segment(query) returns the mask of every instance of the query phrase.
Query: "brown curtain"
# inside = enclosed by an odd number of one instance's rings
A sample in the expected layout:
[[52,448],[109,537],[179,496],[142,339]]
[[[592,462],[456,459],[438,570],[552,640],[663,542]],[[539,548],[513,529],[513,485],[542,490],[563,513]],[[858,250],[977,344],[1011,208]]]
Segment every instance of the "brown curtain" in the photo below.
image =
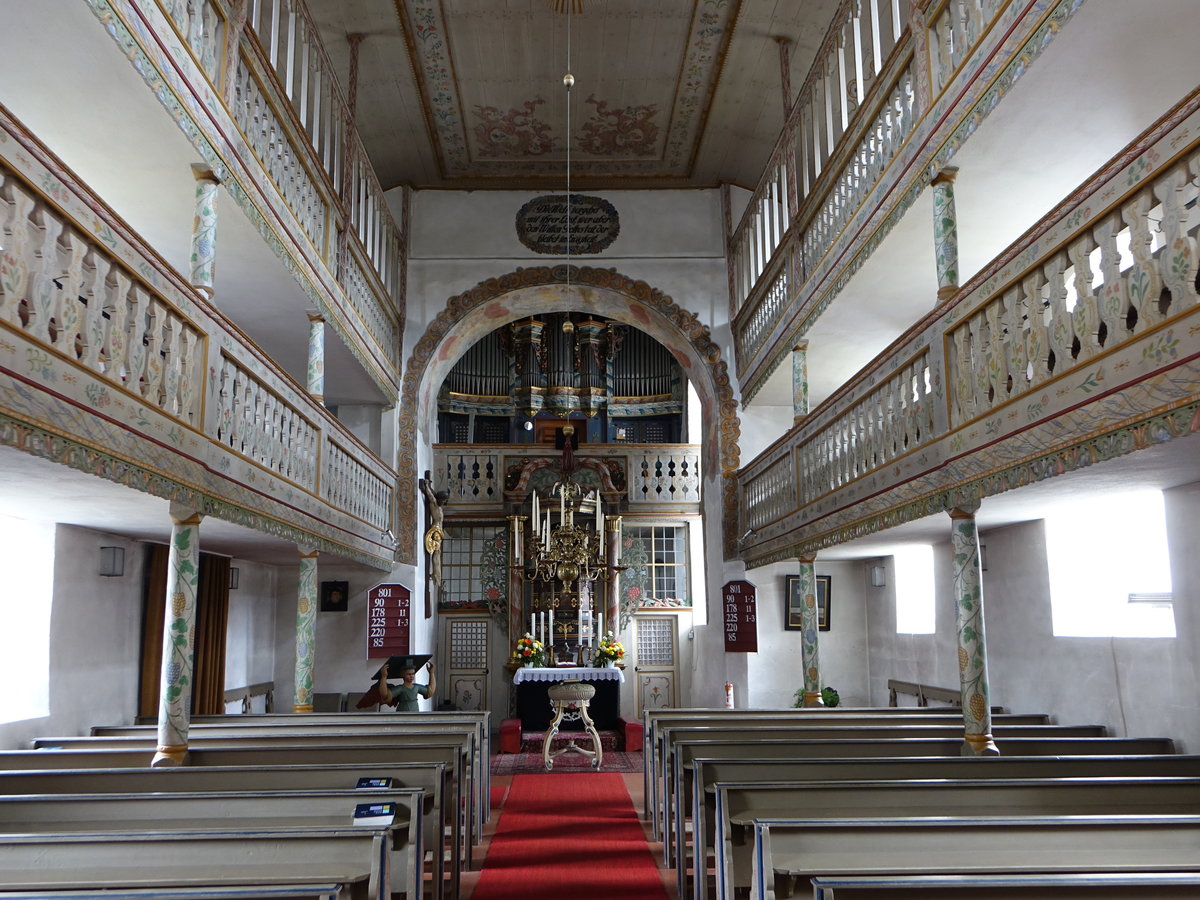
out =
[[145,717],[157,717],[160,687],[162,646],[169,551],[167,545],[147,544],[144,580],[141,664],[138,715]]
[[230,558],[201,553],[197,599],[196,628],[194,654],[194,682],[192,700],[192,713],[199,715],[224,713],[225,658],[229,599]]
[[[215,714],[224,712],[224,681],[230,562],[228,558],[201,553],[197,595],[196,626],[194,650],[192,714]],[[162,647],[169,551],[166,545],[147,545],[143,618],[141,674],[139,697],[139,716],[157,717],[160,692]]]

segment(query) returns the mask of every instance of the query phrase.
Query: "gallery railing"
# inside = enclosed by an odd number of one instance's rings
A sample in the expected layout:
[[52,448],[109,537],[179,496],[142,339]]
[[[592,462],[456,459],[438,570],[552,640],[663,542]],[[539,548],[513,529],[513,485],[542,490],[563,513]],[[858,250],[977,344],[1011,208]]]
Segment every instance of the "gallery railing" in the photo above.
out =
[[[236,329],[209,302],[141,244],[114,215],[92,212],[105,209],[12,120],[0,118],[0,133],[6,137],[0,167],[0,361],[22,386],[4,394],[4,416],[116,454],[120,449],[104,445],[123,432],[148,438],[164,457],[150,464],[162,467],[173,453],[180,473],[197,460],[213,481],[200,488],[235,505],[252,504],[256,491],[243,488],[262,484],[271,499],[323,520],[329,507],[342,513],[337,530],[378,543],[380,533],[392,527],[394,473],[328,411]],[[301,515],[292,525],[311,528]],[[282,516],[278,507],[258,511]]]
[[404,234],[393,218],[351,119],[351,114],[316,28],[302,0],[244,0],[242,19],[236,13],[239,7],[224,0],[156,0],[225,104],[253,153],[309,243],[344,291],[345,298],[373,339],[373,349],[389,362],[394,377],[399,372],[406,251]]
[[922,13],[921,35],[914,34],[907,19],[909,3],[898,0],[845,0],[838,10],[815,61],[793,105],[767,168],[730,240],[729,278],[739,376],[750,377],[750,393],[772,366],[769,359],[791,348],[782,344],[800,324],[796,302],[852,219],[859,213],[916,132],[918,123],[976,49],[1009,0],[925,0],[915,5]]
[[[612,444],[582,446],[575,456],[618,461],[626,479],[628,503],[631,509],[660,504],[698,504],[701,495],[700,447],[696,445],[658,444]],[[439,444],[434,446],[434,467],[431,471],[435,487],[450,491],[451,503],[499,507],[504,501],[504,479],[510,467],[528,457],[545,457],[559,460],[560,452],[543,445],[519,444],[495,445],[484,449],[462,445]]]
[[[1088,182],[947,302],[919,323],[741,472],[743,555],[759,563],[795,554],[796,548],[827,545],[925,513],[922,503],[943,490],[972,490],[981,495],[1071,468],[1061,460],[1032,472],[1020,467],[1055,453],[1071,458],[1076,445],[1200,400],[1200,378],[1180,368],[1200,354],[1200,297],[1197,293],[1197,240],[1200,228],[1200,96],[1198,91]],[[1190,423],[1162,423],[1151,440],[1163,440]],[[976,466],[966,464],[977,451],[991,460]],[[1094,462],[1102,452],[1094,446],[1080,454]],[[1126,443],[1116,441],[1110,452],[1127,452]]]

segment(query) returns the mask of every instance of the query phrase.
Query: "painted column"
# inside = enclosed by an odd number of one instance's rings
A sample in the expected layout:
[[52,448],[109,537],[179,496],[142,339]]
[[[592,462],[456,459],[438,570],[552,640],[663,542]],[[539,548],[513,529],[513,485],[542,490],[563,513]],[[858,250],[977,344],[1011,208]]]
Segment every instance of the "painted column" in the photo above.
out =
[[799,591],[804,600],[802,621],[803,707],[820,707],[824,705],[821,695],[818,630],[819,623],[816,596],[815,557],[801,557],[799,561]]
[[295,690],[293,710],[296,714],[313,712],[312,694],[315,653],[315,626],[317,606],[317,551],[301,547],[297,601],[296,638]]
[[958,168],[947,167],[935,175],[932,181],[935,250],[938,284],[938,303],[945,302],[958,291],[959,269],[957,238],[957,222],[953,187]]
[[618,516],[605,516],[606,557],[608,562],[607,577],[606,606],[604,614],[605,631],[611,631],[615,637],[619,635],[623,628],[620,616],[620,570],[621,530],[622,518]]
[[216,208],[219,180],[207,166],[196,164],[191,167],[196,182],[195,193],[194,214],[190,261],[190,284],[211,298],[214,291],[217,215]]
[[186,756],[193,682],[193,654],[195,630],[197,585],[199,570],[199,526],[204,516],[192,509],[172,503],[169,510],[172,526],[168,563],[161,667],[157,749],[151,765],[157,767],[172,767],[182,765]]
[[962,756],[999,755],[992,736],[983,611],[983,598],[978,535],[974,516],[980,505],[978,499],[962,503],[948,511],[952,521],[953,578],[955,595],[958,645],[957,650],[960,675],[961,699],[965,731]]
[[792,385],[794,424],[799,424],[809,413],[809,396],[807,362],[808,340],[802,340],[792,349],[792,369],[793,378]]
[[324,317],[318,313],[308,313],[309,333],[307,364],[307,390],[316,401],[324,405],[323,393],[324,389],[325,323]]

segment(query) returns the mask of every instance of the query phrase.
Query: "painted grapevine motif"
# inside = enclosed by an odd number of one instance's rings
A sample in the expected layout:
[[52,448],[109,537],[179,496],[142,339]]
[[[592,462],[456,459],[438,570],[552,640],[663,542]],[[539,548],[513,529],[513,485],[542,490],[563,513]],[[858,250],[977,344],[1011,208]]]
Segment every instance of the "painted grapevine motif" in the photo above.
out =
[[952,531],[952,541],[954,552],[954,581],[957,603],[958,657],[962,694],[964,702],[964,723],[969,734],[987,735],[991,732],[989,693],[983,625],[983,599],[979,563],[976,525],[973,519],[954,519]]

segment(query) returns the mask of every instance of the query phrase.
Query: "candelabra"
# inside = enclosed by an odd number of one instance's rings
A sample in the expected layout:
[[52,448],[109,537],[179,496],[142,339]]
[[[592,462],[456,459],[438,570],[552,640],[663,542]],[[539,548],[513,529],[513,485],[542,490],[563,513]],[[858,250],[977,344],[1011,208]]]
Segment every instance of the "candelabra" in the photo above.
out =
[[[543,581],[560,580],[565,592],[577,581],[594,581],[601,573],[606,564],[606,541],[603,532],[602,503],[598,491],[585,497],[580,486],[571,481],[556,483],[551,493],[559,496],[559,518],[557,524],[552,521],[550,505],[544,511],[544,518],[537,494],[533,495],[532,525],[527,560],[527,570],[533,579]],[[592,506],[594,518],[580,516],[580,524],[576,524],[576,514],[587,503]]]

